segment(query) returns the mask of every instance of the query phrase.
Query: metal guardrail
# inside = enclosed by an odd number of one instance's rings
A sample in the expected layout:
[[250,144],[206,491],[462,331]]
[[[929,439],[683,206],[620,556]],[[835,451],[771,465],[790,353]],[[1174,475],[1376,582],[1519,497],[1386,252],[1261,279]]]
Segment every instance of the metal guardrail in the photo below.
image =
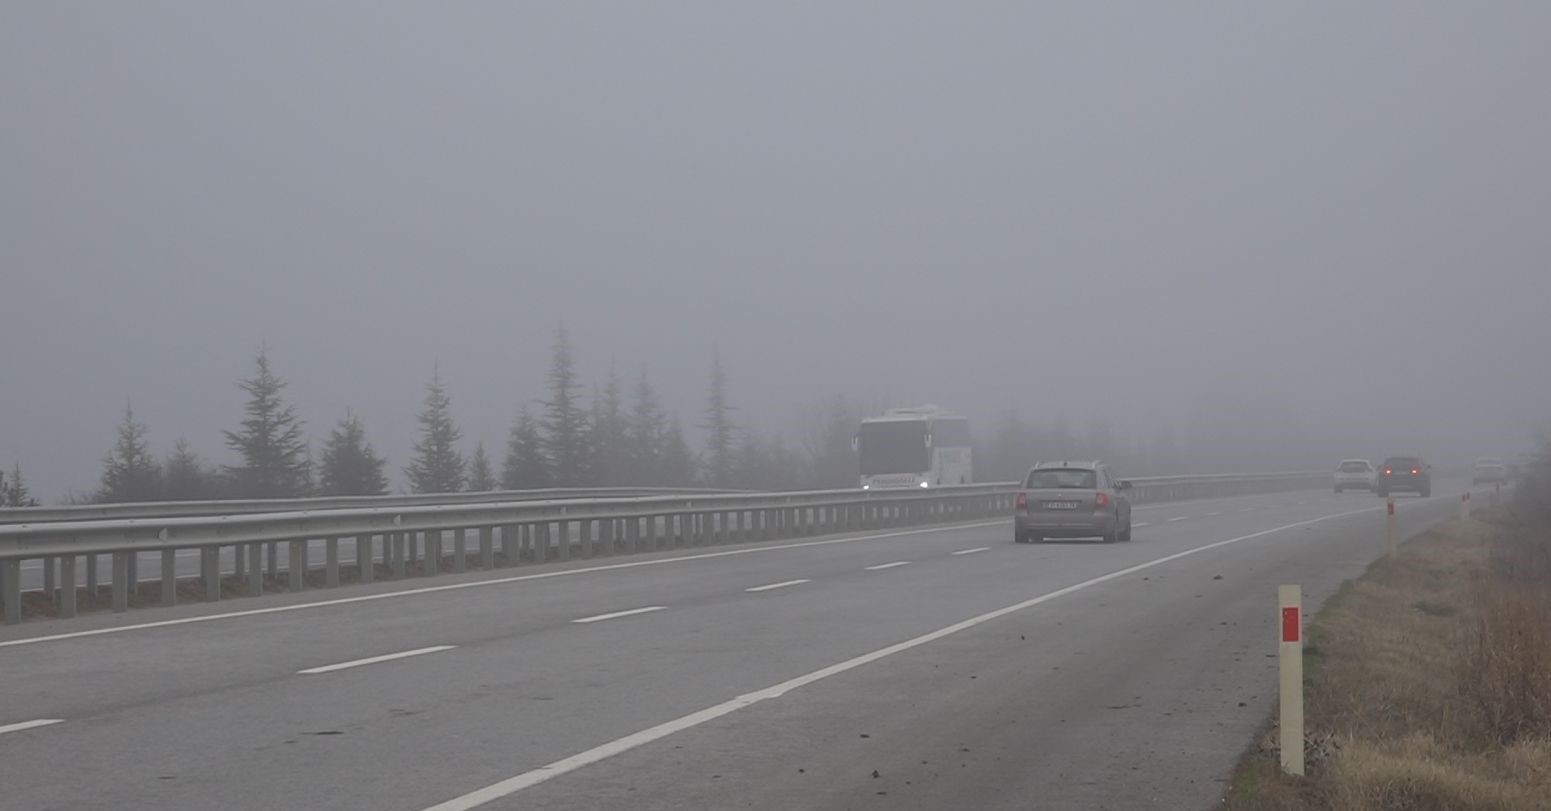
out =
[[576,499],[621,498],[729,493],[738,491],[691,488],[600,487],[596,488],[564,488],[431,494],[365,496],[333,496],[275,499],[232,499],[121,503],[12,508],[0,508],[0,525],[25,523],[32,524],[68,521],[207,516],[379,507],[401,507],[464,503],[486,503]]
[[[1017,483],[996,483],[921,489],[890,489],[469,502],[455,493],[449,503],[408,504],[209,515],[181,515],[0,525],[0,608],[8,625],[20,621],[23,610],[20,583],[21,561],[42,561],[44,573],[42,604],[64,618],[76,615],[81,598],[76,562],[85,559],[85,595],[94,604],[102,598],[97,566],[100,555],[110,555],[111,569],[106,584],[113,611],[127,611],[133,595],[137,604],[172,605],[178,601],[177,551],[197,549],[201,560],[193,598],[212,602],[224,596],[259,596],[267,590],[299,591],[311,587],[453,572],[616,555],[1011,515]],[[1328,472],[1135,478],[1129,495],[1136,503],[1326,487]],[[140,554],[160,552],[161,574],[158,593],[146,596],[138,588],[137,566]],[[308,560],[314,541],[322,541],[325,556],[321,571]],[[340,561],[340,541],[354,542],[354,562]],[[231,578],[222,573],[222,555],[227,548],[234,566]],[[283,542],[288,546],[283,578],[277,549]]]

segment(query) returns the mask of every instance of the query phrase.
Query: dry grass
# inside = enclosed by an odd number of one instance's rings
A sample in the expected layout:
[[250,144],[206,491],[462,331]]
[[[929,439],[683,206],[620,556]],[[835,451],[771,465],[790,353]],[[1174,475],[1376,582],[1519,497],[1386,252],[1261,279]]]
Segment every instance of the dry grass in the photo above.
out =
[[1379,561],[1330,600],[1309,628],[1305,662],[1309,777],[1297,780],[1280,774],[1273,729],[1242,762],[1224,805],[1230,808],[1264,811],[1296,809],[1551,809],[1551,630],[1551,545],[1544,530],[1533,531],[1496,512],[1486,520],[1447,524],[1406,544],[1396,559]]

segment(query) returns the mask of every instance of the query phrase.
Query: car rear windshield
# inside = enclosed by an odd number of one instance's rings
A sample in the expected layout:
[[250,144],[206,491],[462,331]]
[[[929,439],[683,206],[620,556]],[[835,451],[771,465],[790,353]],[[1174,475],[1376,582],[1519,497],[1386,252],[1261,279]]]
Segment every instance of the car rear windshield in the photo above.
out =
[[1096,476],[1094,471],[1090,469],[1056,468],[1046,468],[1031,471],[1025,489],[1096,489]]
[[1385,466],[1389,468],[1405,468],[1407,469],[1419,467],[1420,463],[1419,459],[1408,457],[1394,457],[1386,460]]
[[1341,472],[1365,472],[1370,469],[1367,462],[1354,462],[1348,461],[1341,464],[1339,468]]

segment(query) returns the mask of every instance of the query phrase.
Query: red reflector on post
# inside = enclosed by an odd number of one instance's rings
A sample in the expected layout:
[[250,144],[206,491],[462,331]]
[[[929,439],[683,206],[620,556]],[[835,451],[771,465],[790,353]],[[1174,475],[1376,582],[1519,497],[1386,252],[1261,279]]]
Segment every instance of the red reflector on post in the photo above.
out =
[[1391,501],[1387,502],[1387,514],[1391,516],[1395,515],[1395,504],[1392,499]]
[[1300,642],[1301,636],[1300,609],[1296,607],[1283,607],[1282,612],[1282,642]]

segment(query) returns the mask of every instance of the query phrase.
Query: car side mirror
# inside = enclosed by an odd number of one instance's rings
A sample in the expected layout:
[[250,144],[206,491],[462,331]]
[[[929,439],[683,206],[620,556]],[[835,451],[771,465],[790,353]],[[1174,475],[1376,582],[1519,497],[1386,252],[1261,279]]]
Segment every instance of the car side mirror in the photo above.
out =
[[1119,489],[1124,490],[1128,490],[1132,489],[1132,484],[1130,481],[1126,481],[1122,480],[1117,485]]

